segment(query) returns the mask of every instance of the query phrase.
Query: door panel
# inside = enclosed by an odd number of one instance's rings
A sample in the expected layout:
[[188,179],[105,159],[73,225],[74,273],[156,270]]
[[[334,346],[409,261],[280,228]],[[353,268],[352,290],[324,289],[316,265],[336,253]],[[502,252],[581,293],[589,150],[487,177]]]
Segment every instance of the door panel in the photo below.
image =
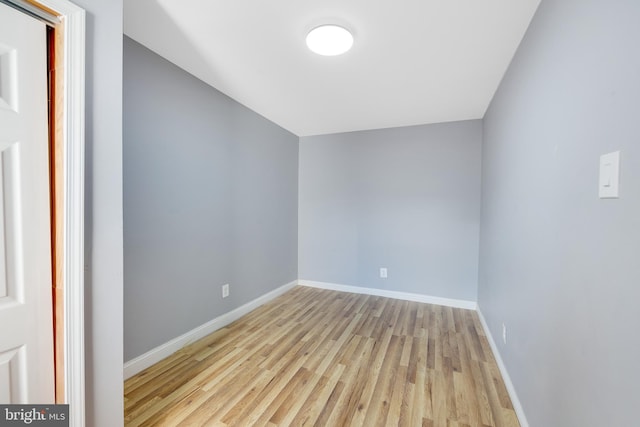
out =
[[24,303],[24,284],[20,279],[20,267],[21,237],[19,219],[19,201],[15,199],[21,192],[19,169],[20,165],[19,142],[6,144],[0,143],[0,266],[4,274],[0,275],[0,307],[18,301]]
[[5,5],[0,3],[0,320],[0,403],[54,403],[51,255],[47,104],[46,28],[44,24]]
[[19,348],[8,350],[0,354],[0,402],[22,402],[27,400],[26,392],[27,388],[26,384],[27,380],[25,366],[25,355],[24,346]]
[[12,110],[17,112],[17,78],[16,73],[17,71],[16,50],[11,48],[12,47],[0,44],[0,108],[5,109]]

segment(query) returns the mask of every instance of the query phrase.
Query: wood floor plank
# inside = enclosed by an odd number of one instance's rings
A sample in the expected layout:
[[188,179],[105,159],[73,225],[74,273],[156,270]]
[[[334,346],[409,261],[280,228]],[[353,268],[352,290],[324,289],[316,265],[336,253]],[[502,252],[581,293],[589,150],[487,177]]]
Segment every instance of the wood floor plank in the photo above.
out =
[[[336,424],[329,421],[332,415],[338,412],[333,410],[336,406],[340,396],[343,394],[344,388],[344,383],[339,381],[338,382],[327,399],[325,404],[320,413],[318,418],[314,424],[314,427],[321,427],[335,425],[339,425],[341,424]],[[355,426],[358,424],[351,424]]]
[[400,365],[396,374],[395,378],[391,377],[392,383],[393,381],[386,424],[389,425],[400,425],[400,420],[404,411],[403,410],[403,404],[405,396],[407,381],[407,367]]
[[473,311],[367,295],[353,294],[303,287],[297,287],[255,310],[233,323],[190,345],[125,382],[125,426],[136,426],[388,426],[519,427],[517,418],[477,314]]
[[478,392],[476,388],[480,385],[476,385],[473,375],[468,374],[471,370],[469,350],[466,348],[464,339],[461,335],[457,335],[461,365],[461,370],[458,374],[459,390],[460,395],[457,395],[457,399],[464,400],[466,409],[466,414],[471,425],[477,426],[481,425],[481,421],[480,410],[478,400]]
[[290,423],[282,425],[310,426],[313,425],[319,416],[324,406],[324,402],[328,401],[329,397],[335,388],[345,369],[345,365],[339,364],[333,366],[329,377],[322,376],[302,405],[295,414],[292,410],[293,419],[288,418],[282,421]]
[[386,353],[392,339],[392,330],[387,328],[380,338],[376,340],[374,346],[375,355],[370,366],[372,368],[366,377],[364,387],[358,403],[357,410],[353,415],[351,420],[354,425],[364,425],[365,418],[370,411],[371,403],[376,407],[381,403],[378,396],[374,397],[374,393],[378,378],[380,376]]
[[393,380],[397,373],[403,344],[400,337],[396,335],[392,335],[385,351],[384,357],[377,376],[377,380],[373,389],[372,396],[364,418],[363,426],[385,426],[389,408],[389,402],[393,388]]
[[364,410],[364,405],[360,403],[360,399],[370,378],[368,366],[370,365],[375,345],[375,340],[370,337],[363,337],[353,360],[357,360],[357,363],[345,361],[345,370],[339,382],[341,389],[345,393],[340,393],[336,401],[336,410],[331,413],[327,419],[328,425],[341,425],[354,424],[354,413]]
[[410,426],[420,425],[425,413],[425,408],[430,408],[430,401],[427,401],[425,397],[426,371],[426,355],[428,338],[424,335],[419,337],[414,337],[416,351],[412,360],[415,364],[415,375],[409,374],[409,382],[414,385],[413,390],[414,398],[411,407]]

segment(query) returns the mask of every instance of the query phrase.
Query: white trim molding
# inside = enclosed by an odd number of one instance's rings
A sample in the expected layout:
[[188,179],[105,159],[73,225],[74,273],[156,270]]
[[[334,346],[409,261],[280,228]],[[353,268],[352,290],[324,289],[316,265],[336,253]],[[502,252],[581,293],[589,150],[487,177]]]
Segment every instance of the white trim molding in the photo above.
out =
[[85,11],[66,1],[60,0],[46,0],[59,12],[63,12],[64,32],[64,99],[64,188],[64,258],[63,277],[65,277],[65,318],[64,322],[65,336],[64,366],[65,378],[65,398],[70,406],[70,427],[80,427],[85,425],[85,363],[84,274],[84,227],[85,205],[84,201],[85,183]]
[[484,331],[496,360],[499,369],[511,400],[513,406],[521,427],[529,427],[529,424],[527,420],[521,403],[518,397],[514,386],[511,380],[505,365],[501,357],[496,344],[493,338],[487,323],[479,307],[476,310]]
[[297,284],[304,286],[337,291],[371,295],[379,296],[396,299],[433,304],[452,307],[473,310],[477,310],[477,304],[475,301],[455,299],[431,296],[422,294],[411,293],[355,286],[299,279]]
[[169,356],[184,347],[224,327],[260,306],[272,300],[293,288],[297,285],[297,281],[292,281],[235,309],[212,320],[141,355],[129,361],[124,364],[124,378],[127,379]]
[[85,205],[84,198],[85,174],[85,56],[86,18],[84,10],[67,0],[35,0],[31,2],[35,7],[54,13],[60,21],[63,37],[63,119],[62,124],[63,146],[62,164],[63,188],[63,231],[62,235],[63,257],[62,277],[64,282],[64,401],[69,404],[70,427],[83,427],[85,423],[85,351],[84,328],[84,228]]

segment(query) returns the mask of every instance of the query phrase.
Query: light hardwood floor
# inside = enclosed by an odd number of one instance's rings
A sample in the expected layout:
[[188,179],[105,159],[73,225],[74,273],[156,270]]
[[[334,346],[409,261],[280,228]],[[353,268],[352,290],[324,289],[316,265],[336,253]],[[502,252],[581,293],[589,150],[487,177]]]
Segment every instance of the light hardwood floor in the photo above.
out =
[[125,425],[130,426],[349,426],[510,427],[519,425],[495,361],[477,315],[474,311],[378,297],[301,287],[297,287],[287,293],[131,378],[125,382]]

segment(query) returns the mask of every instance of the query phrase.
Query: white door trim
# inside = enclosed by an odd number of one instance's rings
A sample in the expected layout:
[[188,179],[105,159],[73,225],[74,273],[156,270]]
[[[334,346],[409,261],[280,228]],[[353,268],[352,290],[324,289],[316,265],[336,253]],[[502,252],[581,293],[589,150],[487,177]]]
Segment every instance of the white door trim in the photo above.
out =
[[63,56],[64,64],[63,87],[63,163],[61,172],[63,177],[63,245],[64,315],[64,348],[65,402],[69,404],[70,427],[83,427],[85,423],[85,362],[84,317],[84,178],[85,112],[85,11],[68,0],[35,0],[31,2],[38,7],[52,11],[63,21]]
[[63,110],[64,117],[63,124],[63,187],[63,245],[64,311],[64,352],[65,402],[69,403],[70,419],[70,427],[83,427],[85,423],[85,371],[84,268],[85,169],[85,11],[66,0],[37,0],[61,14],[64,22],[63,34],[64,64],[63,88],[64,93]]

